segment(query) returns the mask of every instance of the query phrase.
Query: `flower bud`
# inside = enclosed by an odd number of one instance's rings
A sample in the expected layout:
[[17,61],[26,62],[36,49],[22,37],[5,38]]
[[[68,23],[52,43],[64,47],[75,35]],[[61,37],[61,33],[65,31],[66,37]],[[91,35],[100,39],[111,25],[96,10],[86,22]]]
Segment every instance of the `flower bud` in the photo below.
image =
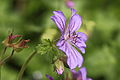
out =
[[69,8],[73,8],[74,6],[74,2],[71,0],[66,0],[66,6]]
[[63,73],[64,69],[64,65],[62,61],[58,59],[55,61],[55,66],[56,72],[60,75]]

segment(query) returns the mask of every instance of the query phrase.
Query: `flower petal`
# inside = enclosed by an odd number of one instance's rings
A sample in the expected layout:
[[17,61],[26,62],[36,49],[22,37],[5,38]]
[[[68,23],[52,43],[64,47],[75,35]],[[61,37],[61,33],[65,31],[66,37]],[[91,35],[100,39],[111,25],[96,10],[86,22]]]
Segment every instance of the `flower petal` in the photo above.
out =
[[81,72],[77,72],[74,70],[70,71],[72,72],[72,80],[82,80],[82,77]]
[[64,15],[61,11],[54,11],[52,12],[56,15],[52,16],[51,17],[51,18],[55,23],[62,33],[64,31],[66,23],[66,19]]
[[68,32],[69,30],[71,34],[72,33],[78,30],[80,27],[82,23],[82,20],[81,15],[80,17],[77,13],[76,15],[74,10],[73,13],[73,15],[70,20],[68,26]]
[[86,46],[85,42],[81,41],[82,42],[76,42],[78,41],[75,42],[71,41],[74,46],[79,49],[81,49],[79,50],[83,53],[85,53],[85,50]]
[[77,66],[80,67],[81,67],[83,62],[83,58],[81,54],[71,45],[67,42],[66,42],[61,46],[58,48],[63,51],[64,51],[67,56],[67,64],[69,65],[70,69],[73,69],[77,67]]
[[66,42],[65,41],[62,36],[59,41],[58,41],[56,45],[59,46],[64,46],[62,45]]
[[77,42],[74,44],[73,45],[79,49],[80,49],[82,53],[85,53],[86,44],[82,41],[81,42]]
[[75,36],[74,34],[72,39],[71,37],[71,41],[72,45],[73,45],[79,49],[80,49],[82,53],[85,53],[86,44],[85,43],[87,39],[87,35],[81,32],[77,32]]
[[76,33],[79,38],[84,41],[88,40],[87,39],[87,35],[85,33],[81,32],[78,32]]
[[77,11],[75,9],[71,8],[72,16],[75,14],[76,14]]
[[79,48],[84,55],[85,52],[85,48],[81,47],[79,47]]
[[82,80],[87,80],[86,76],[87,74],[86,68],[84,67],[82,67],[79,72],[81,72],[82,76]]

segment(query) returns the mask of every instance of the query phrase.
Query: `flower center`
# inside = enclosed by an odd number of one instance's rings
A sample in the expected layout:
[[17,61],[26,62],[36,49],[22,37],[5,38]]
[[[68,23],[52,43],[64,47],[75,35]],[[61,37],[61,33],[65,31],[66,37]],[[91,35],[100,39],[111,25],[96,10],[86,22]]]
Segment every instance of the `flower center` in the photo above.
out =
[[66,34],[65,36],[64,34],[64,39],[67,40],[70,38],[70,34]]

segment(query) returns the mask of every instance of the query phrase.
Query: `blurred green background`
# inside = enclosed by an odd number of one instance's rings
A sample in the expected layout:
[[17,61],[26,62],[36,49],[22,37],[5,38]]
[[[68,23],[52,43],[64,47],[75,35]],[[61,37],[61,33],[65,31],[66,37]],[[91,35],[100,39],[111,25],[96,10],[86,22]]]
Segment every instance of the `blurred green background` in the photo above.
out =
[[[89,36],[89,40],[88,38],[87,45],[86,54],[82,54],[85,58],[84,66],[86,66],[88,72],[88,76],[92,78],[94,79],[92,80],[120,80],[120,0],[73,0],[75,4],[74,8],[78,11],[77,13],[82,16],[83,20],[83,23],[80,30],[78,31],[86,32]],[[7,36],[9,31],[13,29],[15,34],[19,34],[24,35],[25,40],[26,39],[30,39],[32,41],[28,44],[30,47],[20,52],[15,54],[13,58],[5,64],[2,68],[2,80],[16,80],[16,77],[23,63],[32,51],[37,44],[40,43],[40,40],[49,38],[49,39],[53,40],[55,36],[59,33],[55,24],[51,21],[50,16],[53,16],[52,11],[57,10],[62,10],[68,19],[71,15],[70,10],[66,7],[64,1],[62,0],[0,0],[0,39],[1,43]],[[45,76],[47,73],[55,78],[55,80],[59,80],[57,75],[53,70],[53,68],[50,62],[49,56],[37,54],[31,61],[28,66],[23,77],[23,80],[47,80]],[[0,44],[0,50],[2,53],[3,46],[4,45]],[[8,49],[6,55],[10,54],[11,49]],[[34,79],[37,77],[39,79]]]

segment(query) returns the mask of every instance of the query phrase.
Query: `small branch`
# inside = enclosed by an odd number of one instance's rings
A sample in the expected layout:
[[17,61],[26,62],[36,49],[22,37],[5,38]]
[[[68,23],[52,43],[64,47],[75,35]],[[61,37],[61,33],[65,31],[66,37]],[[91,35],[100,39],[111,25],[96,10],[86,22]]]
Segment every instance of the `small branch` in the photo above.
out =
[[0,55],[0,56],[2,60],[3,54],[4,56],[7,49],[7,47],[4,47],[3,51]]
[[[0,60],[2,60],[2,58],[5,53],[7,49],[7,47],[4,47],[3,51],[0,55]],[[2,73],[2,66],[0,64],[0,80],[2,79],[2,75],[1,77]]]
[[13,49],[12,52],[9,56],[4,59],[0,61],[0,66],[1,66],[7,61],[10,59],[11,59],[12,55],[13,57],[14,51]]
[[30,54],[30,55],[22,66],[22,67],[18,75],[17,80],[22,80],[22,77],[27,66],[30,61],[34,56],[37,52],[36,49],[35,52],[34,50],[32,54]]

